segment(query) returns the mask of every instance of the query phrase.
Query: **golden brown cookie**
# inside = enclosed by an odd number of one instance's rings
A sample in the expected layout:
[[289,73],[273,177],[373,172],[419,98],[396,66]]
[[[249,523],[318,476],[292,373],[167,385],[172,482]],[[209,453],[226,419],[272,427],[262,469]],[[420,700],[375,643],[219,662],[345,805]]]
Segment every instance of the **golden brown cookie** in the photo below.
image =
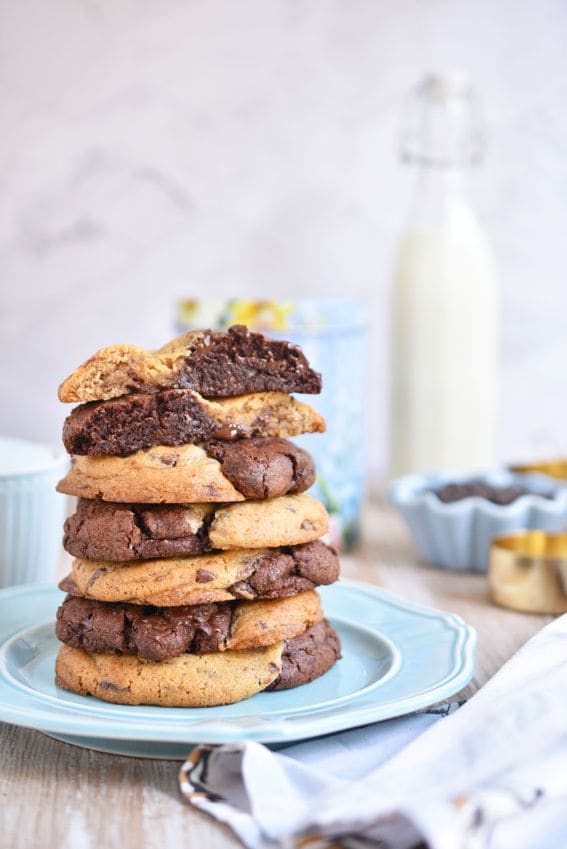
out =
[[58,491],[83,498],[118,502],[139,503],[228,502],[241,501],[247,498],[255,499],[272,498],[305,491],[315,480],[315,469],[311,456],[291,442],[277,438],[255,438],[242,440],[237,443],[212,441],[203,446],[189,444],[176,447],[160,446],[139,451],[126,457],[106,456],[78,456],[73,458],[72,468],[58,486]]
[[245,548],[258,548],[296,545],[318,539],[328,531],[328,515],[323,503],[303,493],[261,501],[248,501],[218,509],[209,528],[208,537],[211,547],[223,550]]
[[90,499],[100,498],[107,501],[122,502],[159,503],[243,501],[244,497],[222,473],[219,462],[209,457],[202,447],[195,445],[187,445],[178,447],[161,446],[137,452],[125,458],[109,456],[94,457],[80,456],[74,458],[72,468],[57,486],[58,492]]
[[183,654],[172,659],[158,662],[140,659],[136,656],[89,654],[82,649],[62,645],[56,663],[56,684],[60,687],[84,695],[92,695],[109,702],[132,705],[139,704],[174,707],[202,707],[229,704],[243,700],[263,690],[277,680],[280,673],[283,642],[271,646],[244,651],[220,652],[202,655]]
[[63,442],[69,454],[108,455],[124,456],[157,445],[181,445],[187,443],[201,443],[211,439],[230,440],[259,437],[289,437],[308,432],[324,432],[325,420],[311,407],[282,392],[262,392],[214,400],[205,398],[195,391],[170,389],[151,394],[130,394],[109,401],[93,402],[76,407],[66,419],[63,430]]
[[332,583],[338,578],[339,564],[335,551],[318,540],[304,545],[281,549],[258,549],[221,552],[179,559],[150,560],[124,564],[74,559],[70,573],[60,584],[61,589],[73,595],[108,602],[125,602],[163,607],[202,604],[240,599],[271,598],[285,598],[310,589],[317,585]]
[[231,628],[231,634],[226,648],[237,650],[272,644],[277,641],[290,639],[304,632],[323,619],[323,612],[319,596],[315,591],[308,591],[292,597],[281,599],[244,602],[236,605]]
[[193,389],[208,397],[224,397],[263,391],[295,392],[313,394],[321,391],[321,376],[312,370],[300,348],[285,341],[269,339],[242,326],[233,326],[226,332],[208,330],[187,332],[155,351],[147,351],[136,346],[123,344],[106,347],[96,353],[63,382],[59,389],[59,400],[66,402],[84,402],[106,400],[134,392],[148,393],[170,388]]

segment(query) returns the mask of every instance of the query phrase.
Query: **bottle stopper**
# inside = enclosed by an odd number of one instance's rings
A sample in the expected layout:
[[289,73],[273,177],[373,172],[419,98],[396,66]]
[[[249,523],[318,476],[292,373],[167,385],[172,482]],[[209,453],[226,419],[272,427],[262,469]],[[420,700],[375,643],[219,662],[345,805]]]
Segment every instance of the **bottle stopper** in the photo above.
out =
[[491,600],[501,606],[525,612],[555,614],[567,613],[567,533],[550,534],[538,529],[497,537],[492,540],[488,575]]

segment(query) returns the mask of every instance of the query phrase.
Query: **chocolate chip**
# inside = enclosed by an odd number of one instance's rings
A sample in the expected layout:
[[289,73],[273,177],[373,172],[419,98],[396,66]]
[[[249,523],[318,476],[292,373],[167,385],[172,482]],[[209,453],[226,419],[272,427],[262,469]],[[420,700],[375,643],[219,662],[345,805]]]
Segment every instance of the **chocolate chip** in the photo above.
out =
[[198,583],[206,583],[214,580],[214,574],[208,570],[201,568],[199,568],[196,573],[196,579]]

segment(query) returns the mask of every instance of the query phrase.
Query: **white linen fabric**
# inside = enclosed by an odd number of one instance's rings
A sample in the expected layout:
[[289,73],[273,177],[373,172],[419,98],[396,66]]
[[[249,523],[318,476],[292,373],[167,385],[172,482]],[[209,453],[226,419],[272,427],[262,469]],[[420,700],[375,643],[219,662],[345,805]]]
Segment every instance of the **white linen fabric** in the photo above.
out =
[[435,849],[567,849],[567,614],[542,629],[480,690],[457,711],[454,705],[304,742],[273,751],[258,743],[197,747],[181,770],[181,789],[190,803],[230,826],[250,849],[274,849],[278,847],[326,847],[337,843],[352,849],[374,845],[384,849],[412,849],[423,843]]

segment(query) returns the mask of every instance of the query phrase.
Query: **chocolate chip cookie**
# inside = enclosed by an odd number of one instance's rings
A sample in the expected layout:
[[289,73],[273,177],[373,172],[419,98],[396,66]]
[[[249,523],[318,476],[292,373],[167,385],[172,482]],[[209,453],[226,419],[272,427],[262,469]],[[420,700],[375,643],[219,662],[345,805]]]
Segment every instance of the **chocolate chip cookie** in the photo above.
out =
[[247,601],[159,608],[132,604],[109,603],[68,596],[57,611],[56,633],[59,640],[76,648],[82,648],[90,653],[135,655],[150,660],[165,660],[187,652],[196,654],[263,647],[301,634],[324,617],[317,593],[309,591],[290,598],[270,601]]
[[337,634],[326,620],[321,620],[301,635],[263,648],[210,653],[201,655],[185,653],[164,661],[145,660],[134,655],[89,654],[84,649],[62,645],[56,663],[56,682],[58,686],[83,695],[92,695],[106,701],[122,704],[145,704],[175,707],[202,707],[235,703],[265,690],[281,690],[306,684],[328,671],[340,657],[340,644]]
[[176,446],[191,442],[198,443],[211,439],[230,440],[255,437],[292,437],[303,433],[324,432],[325,420],[311,407],[282,392],[262,392],[215,400],[207,399],[192,390],[170,389],[151,394],[130,394],[109,401],[88,403],[76,407],[66,419],[63,430],[63,442],[68,453],[78,455],[110,455],[123,456],[157,445]]
[[113,502],[143,503],[233,502],[248,499],[272,498],[305,491],[315,481],[315,467],[308,453],[286,440],[274,438],[257,438],[234,443],[209,442],[201,446],[190,444],[177,447],[159,446],[139,451],[126,457],[100,456],[75,456],[71,470],[56,487],[59,492],[89,499],[100,499]]
[[219,506],[212,504],[177,504],[170,505],[122,504],[99,500],[79,499],[75,513],[65,521],[63,546],[71,554],[80,559],[120,562],[193,555],[217,549],[223,550],[261,548],[297,545],[316,540],[328,530],[328,515],[322,503],[304,493],[259,501],[249,501]]
[[271,549],[242,549],[178,559],[152,560],[124,564],[77,559],[73,561],[71,572],[60,584],[61,589],[73,595],[109,602],[129,602],[142,605],[167,606],[202,604],[242,599],[273,599],[289,597],[337,580],[339,572],[338,559],[334,550],[319,540],[304,545]]
[[212,330],[190,331],[175,339],[156,351],[147,351],[136,346],[121,344],[103,348],[82,365],[62,383],[59,389],[59,400],[66,402],[83,402],[107,400],[134,392],[150,393],[169,388],[192,389],[207,397],[228,397],[253,392],[277,391],[316,394],[321,391],[321,376],[312,369],[300,348],[288,342],[267,338],[261,334],[252,332],[243,326],[235,325],[226,332]]

